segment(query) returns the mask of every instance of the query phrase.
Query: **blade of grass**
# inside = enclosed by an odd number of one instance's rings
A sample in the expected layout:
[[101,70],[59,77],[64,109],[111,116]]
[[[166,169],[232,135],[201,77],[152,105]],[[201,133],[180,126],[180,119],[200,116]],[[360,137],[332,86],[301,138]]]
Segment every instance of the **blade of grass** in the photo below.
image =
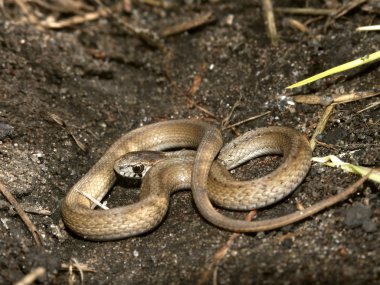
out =
[[291,89],[302,86],[320,79],[331,75],[337,73],[363,65],[376,60],[380,58],[380,51],[377,51],[377,52],[367,55],[352,61],[335,67],[318,74],[301,81],[287,87],[285,88],[287,89]]
[[380,183],[380,173],[377,169],[373,169],[366,167],[358,165],[347,163],[339,159],[337,156],[333,155],[328,155],[330,156],[322,157],[314,157],[313,156],[312,161],[322,163],[328,166],[332,167],[336,167],[340,168],[344,171],[356,174],[363,176],[368,175],[368,179],[369,179],[375,182]]
[[356,31],[376,31],[380,30],[380,25],[373,25],[371,26],[362,26],[357,28]]

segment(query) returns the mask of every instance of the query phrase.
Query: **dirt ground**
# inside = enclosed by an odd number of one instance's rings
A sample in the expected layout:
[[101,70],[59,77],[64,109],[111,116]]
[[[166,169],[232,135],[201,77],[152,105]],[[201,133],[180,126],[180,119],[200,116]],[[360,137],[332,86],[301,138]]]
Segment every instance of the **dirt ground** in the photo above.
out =
[[[203,118],[220,126],[238,101],[239,105],[232,113],[230,124],[270,111],[267,115],[238,126],[235,131],[223,130],[226,141],[250,129],[272,125],[290,126],[303,132],[310,138],[324,111],[324,105],[293,104],[291,94],[343,94],[353,92],[378,92],[380,73],[379,62],[333,76],[292,92],[285,90],[286,86],[329,68],[379,50],[380,33],[355,33],[358,26],[378,23],[378,3],[367,1],[336,20],[323,16],[275,13],[280,40],[277,46],[272,45],[267,35],[261,4],[257,1],[166,1],[165,7],[134,1],[130,12],[119,12],[77,25],[55,30],[40,28],[30,23],[15,3],[6,0],[0,20],[0,178],[25,209],[40,214],[28,214],[42,235],[44,247],[38,248],[25,225],[5,201],[0,199],[0,284],[12,284],[39,266],[47,270],[35,284],[79,284],[80,275],[76,270],[71,276],[67,266],[76,262],[85,264],[94,271],[83,271],[85,284],[379,284],[380,276],[380,202],[379,185],[368,181],[349,199],[299,223],[269,232],[236,236],[221,262],[213,266],[214,255],[225,246],[232,234],[207,223],[196,210],[190,191],[179,192],[171,197],[170,209],[164,221],[156,230],[144,235],[113,242],[90,242],[67,232],[60,218],[59,205],[70,187],[83,176],[121,134],[143,125],[164,120],[180,118]],[[373,98],[337,105],[323,133],[317,138],[325,144],[316,146],[313,156],[344,153],[342,160],[370,167],[380,167],[380,118],[379,105],[359,113],[371,103],[378,102],[378,98]],[[280,203],[257,212],[257,219],[274,217],[295,211],[299,205],[307,206],[339,192],[357,180],[357,176],[314,163],[307,178],[293,194]],[[132,33],[123,23],[158,32],[206,12],[213,12],[214,20],[197,28],[150,42],[140,34]],[[238,171],[239,177],[252,178],[265,174],[278,164],[279,158],[267,157],[253,161]],[[130,203],[137,200],[138,190],[116,186],[109,197],[108,206]],[[33,1],[28,4],[39,20],[50,15],[64,19],[74,16],[71,12],[55,12]],[[307,1],[309,7],[337,9],[338,1]],[[274,7],[305,7],[304,1],[273,1]],[[289,19],[308,23],[309,33],[302,33],[290,24]],[[243,218],[247,213],[234,213],[235,217]],[[97,8],[90,0],[87,6]]]

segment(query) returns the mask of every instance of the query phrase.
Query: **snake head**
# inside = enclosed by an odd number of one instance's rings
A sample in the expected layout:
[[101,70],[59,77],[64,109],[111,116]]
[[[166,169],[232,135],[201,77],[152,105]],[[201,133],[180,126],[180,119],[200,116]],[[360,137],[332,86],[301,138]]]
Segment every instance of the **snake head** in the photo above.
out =
[[152,166],[162,159],[167,158],[163,152],[153,151],[133,151],[135,152],[130,152],[120,158],[115,162],[114,167],[115,172],[120,176],[124,178],[135,179],[142,179]]

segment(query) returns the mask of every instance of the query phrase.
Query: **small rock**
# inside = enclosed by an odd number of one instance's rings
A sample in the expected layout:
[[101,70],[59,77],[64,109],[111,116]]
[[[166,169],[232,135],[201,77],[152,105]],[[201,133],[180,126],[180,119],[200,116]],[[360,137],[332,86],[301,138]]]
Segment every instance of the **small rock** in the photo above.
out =
[[12,135],[14,130],[14,128],[10,125],[4,123],[0,123],[0,140],[5,139],[7,137]]
[[372,211],[370,207],[362,204],[356,203],[346,210],[345,214],[344,223],[347,227],[352,228],[353,228],[364,225],[364,223],[369,222],[372,214]]
[[263,232],[258,232],[256,236],[258,239],[263,239],[265,237],[265,233]]
[[284,248],[289,249],[291,248],[293,244],[293,240],[291,238],[288,238],[284,239],[281,243],[281,244]]
[[33,153],[31,159],[35,162],[40,164],[43,163],[44,158],[45,156],[42,151],[38,151],[35,153]]
[[377,223],[371,220],[367,221],[365,221],[362,226],[363,230],[368,233],[372,233],[377,231]]

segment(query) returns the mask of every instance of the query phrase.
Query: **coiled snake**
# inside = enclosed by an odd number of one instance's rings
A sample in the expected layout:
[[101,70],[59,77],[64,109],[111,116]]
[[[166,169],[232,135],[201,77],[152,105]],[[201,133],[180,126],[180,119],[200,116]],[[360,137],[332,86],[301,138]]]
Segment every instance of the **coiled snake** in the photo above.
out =
[[[148,125],[134,130],[124,135],[112,145],[100,159],[70,190],[61,205],[61,212],[64,223],[75,233],[87,239],[96,240],[113,240],[135,235],[149,231],[161,222],[167,210],[170,193],[176,190],[191,187],[195,203],[201,215],[212,224],[227,230],[241,232],[253,232],[277,228],[295,221],[297,217],[291,221],[286,216],[269,220],[249,222],[229,218],[219,213],[211,204],[210,198],[219,206],[234,209],[251,209],[266,206],[283,198],[293,191],[302,181],[310,168],[311,152],[307,139],[297,131],[284,127],[268,127],[245,133],[222,148],[221,132],[214,126],[198,120],[174,120]],[[113,169],[115,162],[127,153],[143,150],[165,150],[175,148],[197,148],[195,158],[187,155],[160,162],[150,170],[143,181],[141,194],[138,202],[130,205],[111,209],[107,211],[94,209],[95,205],[80,193],[89,195],[100,201],[117,180]],[[276,170],[265,176],[251,181],[235,181],[225,168],[230,169],[249,159],[266,154],[282,154],[284,158],[283,162]],[[214,162],[216,155],[219,162]]]

